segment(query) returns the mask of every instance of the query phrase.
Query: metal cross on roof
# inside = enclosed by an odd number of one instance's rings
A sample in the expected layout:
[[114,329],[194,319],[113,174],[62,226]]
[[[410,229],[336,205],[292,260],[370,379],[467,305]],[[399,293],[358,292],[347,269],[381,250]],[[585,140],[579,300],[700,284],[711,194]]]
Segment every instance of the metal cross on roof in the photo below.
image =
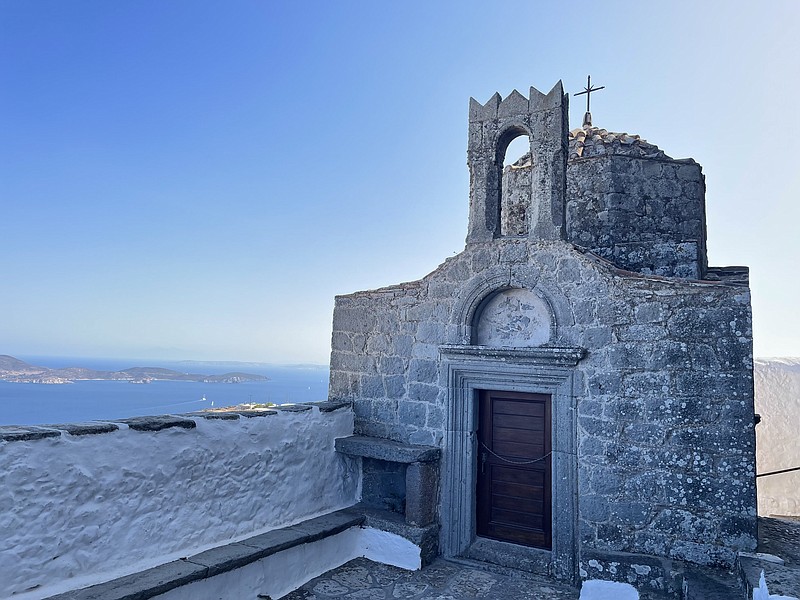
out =
[[587,96],[587,103],[586,112],[584,116],[584,120],[583,125],[585,127],[591,126],[590,99],[590,93],[598,91],[604,89],[605,86],[595,87],[591,86],[591,78],[590,74],[587,78],[587,85],[584,89],[584,91],[576,93],[575,96],[586,94]]

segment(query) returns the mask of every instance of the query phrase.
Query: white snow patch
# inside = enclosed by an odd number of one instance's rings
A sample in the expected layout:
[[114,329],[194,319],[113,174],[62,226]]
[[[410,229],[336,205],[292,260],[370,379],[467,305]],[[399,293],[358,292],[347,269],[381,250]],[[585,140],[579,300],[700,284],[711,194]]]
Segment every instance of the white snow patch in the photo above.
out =
[[636,589],[632,586],[628,584],[601,580],[588,580],[583,582],[580,595],[579,600],[639,600],[639,595]]
[[752,558],[776,564],[783,565],[785,564],[785,560],[780,557],[772,554],[759,552],[739,552],[737,556]]
[[361,557],[411,570],[420,569],[420,548],[400,536],[370,528],[355,527],[336,535],[308,544],[301,545],[265,558],[240,568],[203,580],[191,583],[155,597],[158,600],[227,600],[231,598],[253,598],[258,594],[268,595],[276,600],[296,589],[308,581],[355,558]]
[[360,550],[360,555],[374,561],[409,570],[418,570],[421,566],[420,548],[408,540],[400,536],[372,528],[367,527],[361,529]]
[[753,590],[753,600],[799,600],[796,597],[779,595],[772,595],[769,593],[765,579],[765,574],[762,568],[760,576],[759,587]]

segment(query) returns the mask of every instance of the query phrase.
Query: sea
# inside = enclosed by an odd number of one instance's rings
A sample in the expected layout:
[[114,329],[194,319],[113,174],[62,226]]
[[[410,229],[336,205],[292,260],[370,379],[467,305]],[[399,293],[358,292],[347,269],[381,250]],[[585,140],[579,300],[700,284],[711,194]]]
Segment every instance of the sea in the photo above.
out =
[[135,384],[119,381],[78,381],[67,384],[44,384],[0,382],[0,425],[39,425],[117,419],[139,416],[182,413],[245,403],[264,403],[283,404],[326,400],[329,371],[326,365],[278,365],[259,363],[134,360],[37,356],[16,356],[30,364],[52,368],[83,367],[97,370],[114,371],[134,367],[160,367],[188,373],[221,374],[234,371],[267,376],[269,381],[230,384],[175,381],[153,381],[147,384]]

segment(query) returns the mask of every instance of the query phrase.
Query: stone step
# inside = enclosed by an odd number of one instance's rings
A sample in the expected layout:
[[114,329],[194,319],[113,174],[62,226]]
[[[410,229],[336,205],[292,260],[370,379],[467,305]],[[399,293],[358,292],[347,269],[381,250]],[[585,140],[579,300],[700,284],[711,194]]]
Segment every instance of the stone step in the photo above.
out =
[[683,600],[746,600],[747,597],[736,572],[702,569],[690,569],[684,575],[684,589]]
[[436,523],[421,527],[407,523],[403,516],[389,511],[367,506],[359,503],[347,510],[364,518],[363,526],[369,527],[400,536],[420,547],[420,558],[423,567],[431,563],[438,555],[438,541],[439,527]]

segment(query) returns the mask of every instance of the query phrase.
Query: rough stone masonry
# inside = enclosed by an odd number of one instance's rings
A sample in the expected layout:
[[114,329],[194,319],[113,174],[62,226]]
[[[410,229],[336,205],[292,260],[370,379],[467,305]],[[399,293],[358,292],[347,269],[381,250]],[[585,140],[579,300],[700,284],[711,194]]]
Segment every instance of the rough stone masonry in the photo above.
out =
[[[751,311],[746,267],[708,268],[706,257],[705,183],[700,165],[691,159],[675,160],[637,136],[592,127],[568,132],[567,99],[560,82],[546,95],[531,87],[528,99],[515,91],[503,100],[497,93],[485,104],[470,100],[468,158],[470,177],[469,227],[465,249],[419,281],[336,297],[333,323],[330,399],[353,401],[358,435],[441,449],[436,510],[440,553],[447,555],[516,556],[515,564],[530,563],[557,577],[573,579],[607,560],[633,564],[638,575],[651,570],[636,564],[641,555],[712,565],[731,565],[736,552],[756,547],[756,512]],[[480,536],[475,513],[483,510],[524,530],[525,498],[515,500],[513,515],[500,504],[483,507],[477,493],[485,454],[479,438],[488,426],[477,404],[486,389],[533,395],[547,403],[545,454],[539,461],[549,499],[536,517],[549,537],[545,543],[515,543],[515,534]],[[365,496],[391,498],[385,509],[403,511],[402,465],[371,466]],[[530,153],[509,167],[503,167],[507,144],[520,135],[530,138]],[[492,452],[508,471],[525,477],[522,450],[504,452]],[[503,489],[500,475],[488,484]],[[489,503],[503,500],[491,490]]]

